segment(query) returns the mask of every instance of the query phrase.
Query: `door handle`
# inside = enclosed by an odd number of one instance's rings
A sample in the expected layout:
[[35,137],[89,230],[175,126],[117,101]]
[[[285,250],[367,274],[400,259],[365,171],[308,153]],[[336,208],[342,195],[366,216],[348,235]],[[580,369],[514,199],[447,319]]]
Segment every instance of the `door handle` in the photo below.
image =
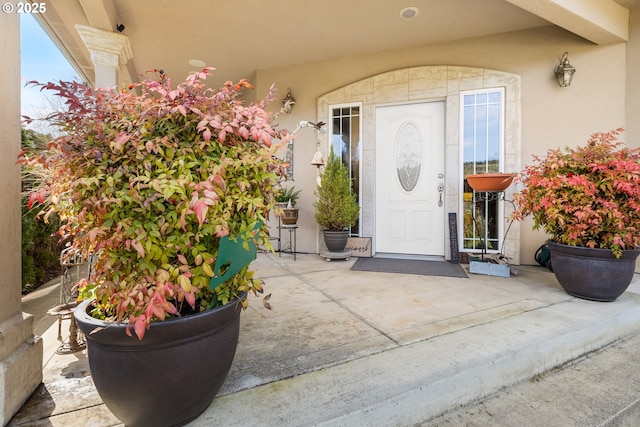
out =
[[439,197],[438,206],[441,207],[443,206],[443,198],[444,184],[441,182],[440,181],[437,188],[439,192]]

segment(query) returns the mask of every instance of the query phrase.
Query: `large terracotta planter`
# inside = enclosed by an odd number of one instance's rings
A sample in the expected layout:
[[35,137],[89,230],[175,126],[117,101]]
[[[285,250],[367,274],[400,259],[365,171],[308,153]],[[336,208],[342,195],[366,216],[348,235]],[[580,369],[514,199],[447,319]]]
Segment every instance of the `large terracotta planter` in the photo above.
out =
[[582,247],[569,246],[548,241],[554,273],[558,281],[566,292],[570,295],[589,300],[608,302],[613,301],[626,291],[634,275],[636,258],[640,255],[640,250],[625,250],[621,258],[616,260],[609,249],[594,249]]
[[108,409],[127,426],[167,426],[182,425],[194,419],[206,409],[222,386],[233,361],[238,340],[241,306],[239,300],[218,308],[189,316],[152,323],[142,340],[125,335],[125,325],[121,323],[107,323],[93,318],[86,313],[89,302],[84,302],[76,308],[74,314],[79,327],[87,337],[90,371],[97,390]]
[[476,174],[468,175],[465,177],[470,187],[477,192],[499,192],[503,191],[510,186],[516,174],[503,173],[489,173],[485,174]]

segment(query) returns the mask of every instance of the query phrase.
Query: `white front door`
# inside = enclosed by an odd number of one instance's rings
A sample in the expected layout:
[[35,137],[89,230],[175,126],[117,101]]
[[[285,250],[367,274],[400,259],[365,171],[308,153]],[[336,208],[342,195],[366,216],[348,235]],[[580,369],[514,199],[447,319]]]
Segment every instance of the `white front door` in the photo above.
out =
[[376,173],[376,222],[375,251],[381,253],[412,254],[443,256],[445,244],[444,183],[444,102],[429,102],[376,108],[376,141],[375,145]]

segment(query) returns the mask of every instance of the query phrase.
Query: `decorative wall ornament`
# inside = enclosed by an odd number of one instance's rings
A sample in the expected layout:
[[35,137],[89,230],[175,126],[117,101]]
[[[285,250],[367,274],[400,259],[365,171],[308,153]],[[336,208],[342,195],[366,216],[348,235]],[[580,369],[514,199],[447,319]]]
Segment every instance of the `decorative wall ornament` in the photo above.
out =
[[284,159],[287,164],[286,169],[286,175],[288,180],[293,180],[294,166],[294,161],[293,150],[294,152],[293,139],[287,143],[285,155],[285,159]]
[[292,96],[291,89],[287,87],[287,94],[285,98],[284,98],[282,102],[283,104],[283,108],[286,114],[291,114],[296,101],[294,97]]

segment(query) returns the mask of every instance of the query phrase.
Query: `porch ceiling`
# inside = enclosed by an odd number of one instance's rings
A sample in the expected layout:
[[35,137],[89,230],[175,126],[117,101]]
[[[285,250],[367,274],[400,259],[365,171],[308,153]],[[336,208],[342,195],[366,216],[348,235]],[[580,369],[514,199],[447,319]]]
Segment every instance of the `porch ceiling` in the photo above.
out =
[[[198,59],[218,69],[216,84],[224,80],[251,79],[257,69],[277,67],[468,38],[556,24],[589,39],[583,31],[585,25],[592,30],[604,26],[599,22],[593,22],[576,12],[567,12],[563,5],[576,4],[568,0],[539,0],[547,6],[537,10],[526,10],[517,6],[518,1],[504,0],[388,0],[382,1],[360,0],[325,0],[319,1],[279,0],[265,1],[243,0],[65,0],[47,2],[47,12],[38,19],[85,80],[93,82],[94,70],[88,52],[74,27],[76,23],[115,32],[119,24],[125,25],[122,34],[129,37],[133,54],[122,80],[135,82],[145,70],[162,69],[175,79],[181,79],[187,72],[197,68],[187,64],[190,59]],[[595,10],[614,10],[618,24],[635,0],[590,0]],[[412,19],[402,19],[399,12],[406,6],[415,6],[420,12]]]

